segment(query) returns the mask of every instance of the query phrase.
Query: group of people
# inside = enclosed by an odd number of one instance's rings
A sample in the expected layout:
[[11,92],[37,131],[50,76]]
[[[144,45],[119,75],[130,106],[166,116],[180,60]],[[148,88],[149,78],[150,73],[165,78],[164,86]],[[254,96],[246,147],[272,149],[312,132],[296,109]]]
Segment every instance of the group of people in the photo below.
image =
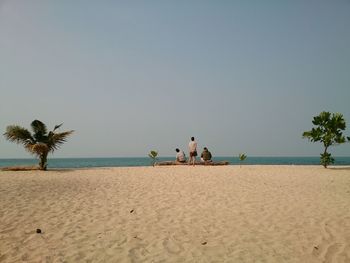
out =
[[[194,137],[191,137],[191,139],[188,146],[189,150],[189,158],[188,163],[194,165],[195,165],[197,154],[198,156],[197,149],[197,142],[196,142]],[[202,152],[201,155],[201,162],[211,162],[212,160],[212,156],[210,152],[207,148],[208,147],[204,147]],[[185,151],[179,150],[181,149],[176,148],[176,162],[181,163],[186,163],[186,156],[184,152]]]

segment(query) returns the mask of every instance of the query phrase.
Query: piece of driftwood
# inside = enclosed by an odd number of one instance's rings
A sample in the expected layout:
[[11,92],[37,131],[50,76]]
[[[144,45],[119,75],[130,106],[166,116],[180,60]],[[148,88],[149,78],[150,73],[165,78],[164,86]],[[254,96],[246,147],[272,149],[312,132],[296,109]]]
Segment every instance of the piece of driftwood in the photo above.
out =
[[4,171],[28,171],[35,170],[39,170],[41,169],[37,166],[11,166],[9,167],[2,167],[1,170]]
[[[223,161],[219,162],[196,162],[195,165],[213,166],[226,165],[230,164],[229,163],[228,161]],[[157,166],[161,166],[178,165],[191,165],[186,162],[187,163],[182,163],[174,161],[165,161],[163,162],[158,162],[154,164]]]

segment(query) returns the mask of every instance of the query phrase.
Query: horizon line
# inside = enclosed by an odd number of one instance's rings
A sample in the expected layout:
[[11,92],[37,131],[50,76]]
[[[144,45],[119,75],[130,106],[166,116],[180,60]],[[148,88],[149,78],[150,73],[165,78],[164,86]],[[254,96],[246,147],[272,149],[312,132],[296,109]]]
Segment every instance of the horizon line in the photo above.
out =
[[[116,158],[150,158],[147,156],[126,156],[120,157],[111,156],[107,157],[52,157],[47,159],[104,159],[111,158],[109,159]],[[321,156],[272,156],[274,155],[264,156],[255,155],[249,156],[248,154],[247,158],[298,158],[318,158]],[[38,159],[34,157],[7,157],[5,158],[0,158],[0,160],[19,159]],[[240,158],[237,156],[227,156],[221,155],[223,156],[216,156],[212,158]],[[350,158],[350,156],[332,156],[335,158]],[[161,157],[156,157],[159,158],[175,158],[175,156],[159,156]]]

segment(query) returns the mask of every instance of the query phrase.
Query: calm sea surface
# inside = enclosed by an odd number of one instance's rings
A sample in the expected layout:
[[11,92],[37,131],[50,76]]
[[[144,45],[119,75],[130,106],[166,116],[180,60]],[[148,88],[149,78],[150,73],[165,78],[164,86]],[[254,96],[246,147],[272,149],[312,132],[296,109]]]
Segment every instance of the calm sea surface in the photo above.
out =
[[[147,166],[151,165],[150,159],[142,157],[138,158],[132,157],[134,158],[52,158],[48,160],[48,168],[78,168],[101,167],[124,167]],[[257,165],[319,165],[320,161],[319,157],[248,157],[244,162],[244,164]],[[0,159],[0,167],[10,166],[33,165],[39,164],[36,159]],[[232,164],[239,164],[239,159],[236,157],[216,157],[213,161],[228,161]],[[335,157],[335,165],[350,165],[350,157]],[[158,161],[169,161],[175,159],[172,157],[166,157],[162,158],[159,158]]]

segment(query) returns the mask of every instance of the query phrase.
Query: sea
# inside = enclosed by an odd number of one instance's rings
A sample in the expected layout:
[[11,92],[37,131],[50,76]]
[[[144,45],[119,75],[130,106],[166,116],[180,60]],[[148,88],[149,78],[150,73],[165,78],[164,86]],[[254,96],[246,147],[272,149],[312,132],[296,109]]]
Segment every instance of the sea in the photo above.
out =
[[[82,168],[105,167],[131,167],[148,166],[153,165],[149,157],[119,157],[117,158],[48,158],[48,168]],[[248,165],[320,165],[320,157],[249,157],[241,163]],[[17,166],[29,166],[38,164],[38,159],[0,159],[0,167]],[[227,161],[232,165],[240,165],[240,160],[236,157],[215,157],[212,161]],[[350,165],[350,157],[334,157],[335,161],[334,165],[340,166],[345,165]],[[162,157],[157,160],[158,162],[165,161],[170,161],[174,160],[174,157]]]

